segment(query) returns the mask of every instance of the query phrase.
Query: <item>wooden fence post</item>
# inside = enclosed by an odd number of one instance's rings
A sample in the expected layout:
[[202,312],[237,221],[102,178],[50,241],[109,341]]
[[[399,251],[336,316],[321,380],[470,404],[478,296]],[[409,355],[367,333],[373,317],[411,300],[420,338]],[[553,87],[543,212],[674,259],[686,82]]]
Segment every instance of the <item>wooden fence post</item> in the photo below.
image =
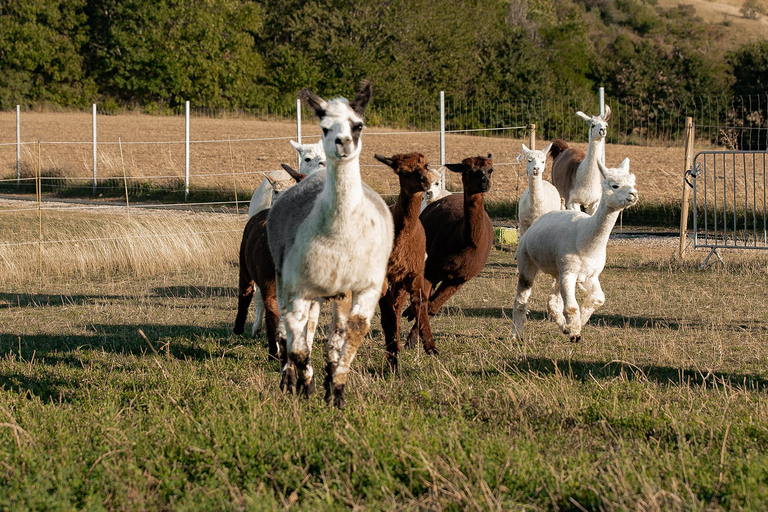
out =
[[536,125],[534,124],[530,124],[529,127],[529,149],[531,150],[535,150],[536,148]]
[[692,117],[686,117],[685,143],[683,177],[683,189],[681,211],[680,228],[678,258],[682,260],[685,255],[687,232],[689,205],[690,187],[688,186],[686,173],[692,168],[694,139],[694,126]]

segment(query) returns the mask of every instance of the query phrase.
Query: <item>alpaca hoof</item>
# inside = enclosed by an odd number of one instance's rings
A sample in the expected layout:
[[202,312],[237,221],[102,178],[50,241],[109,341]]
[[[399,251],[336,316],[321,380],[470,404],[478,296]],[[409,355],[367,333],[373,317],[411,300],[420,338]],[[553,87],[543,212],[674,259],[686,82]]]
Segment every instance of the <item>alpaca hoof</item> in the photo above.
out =
[[270,360],[274,360],[276,361],[280,359],[279,355],[279,351],[277,345],[273,343],[270,343],[268,349],[268,359]]
[[233,329],[233,333],[236,335],[242,335],[244,331],[244,325],[235,325],[235,326]]
[[342,385],[334,385],[332,390],[333,396],[333,406],[339,409],[344,409],[346,404],[345,401],[345,385],[341,384]]
[[291,394],[296,394],[297,382],[297,377],[295,368],[289,366],[282,371],[280,386],[281,391],[290,393]]
[[325,396],[325,402],[330,404],[332,399],[332,387],[333,375],[336,369],[336,365],[332,363],[328,363],[326,366],[326,375],[324,380]]
[[310,396],[314,393],[315,389],[315,385],[314,376],[307,382],[302,381],[298,383],[298,393],[306,397]]
[[568,340],[572,343],[579,343],[581,340],[581,335],[579,334],[575,335],[570,336],[570,340]]
[[424,349],[426,354],[428,355],[435,356],[439,355],[439,352],[437,348],[433,345],[429,346],[425,346]]

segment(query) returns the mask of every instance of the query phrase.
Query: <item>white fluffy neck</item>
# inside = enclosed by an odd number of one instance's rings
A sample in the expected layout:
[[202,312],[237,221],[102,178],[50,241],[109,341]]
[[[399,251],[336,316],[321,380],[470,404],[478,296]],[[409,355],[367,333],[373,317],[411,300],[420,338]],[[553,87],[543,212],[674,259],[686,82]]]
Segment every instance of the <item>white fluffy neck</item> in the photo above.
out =
[[600,176],[597,164],[598,160],[602,154],[602,152],[605,142],[605,136],[599,140],[591,139],[590,140],[584,160],[577,170],[577,181],[593,185],[600,182]]
[[604,250],[606,246],[612,230],[618,218],[621,209],[611,208],[606,205],[605,198],[602,198],[595,213],[584,221],[585,230],[580,235],[579,245],[589,253],[594,254],[597,249]]
[[325,184],[322,195],[323,199],[323,204],[330,217],[338,219],[346,219],[351,217],[361,203],[363,198],[362,182],[360,174],[359,156],[349,160],[328,160],[329,165],[327,171]]
[[535,177],[531,175],[528,176],[530,195],[529,193],[531,205],[534,210],[540,205],[542,199],[543,191],[542,177],[541,174]]

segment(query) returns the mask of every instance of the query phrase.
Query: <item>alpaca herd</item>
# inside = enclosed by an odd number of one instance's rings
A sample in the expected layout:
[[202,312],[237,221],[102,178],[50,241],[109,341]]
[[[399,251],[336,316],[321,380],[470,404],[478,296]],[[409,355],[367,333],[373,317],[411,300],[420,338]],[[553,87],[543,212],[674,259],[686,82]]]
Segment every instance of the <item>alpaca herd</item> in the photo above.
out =
[[[388,208],[382,197],[362,181],[360,170],[365,111],[372,97],[371,83],[364,81],[352,102],[342,97],[326,100],[304,88],[298,97],[315,111],[323,134],[319,143],[303,145],[290,142],[301,158],[298,172],[283,164],[290,179],[270,173],[254,193],[240,249],[240,271],[235,334],[243,334],[250,303],[256,295],[256,314],[251,336],[257,337],[265,315],[269,356],[281,360],[281,390],[309,395],[315,387],[311,355],[322,302],[332,302],[331,319],[327,332],[324,385],[326,402],[343,408],[352,361],[370,328],[377,302],[380,310],[386,362],[393,372],[398,368],[401,316],[413,321],[406,345],[421,343],[426,354],[439,354],[429,321],[460,288],[483,270],[493,244],[493,226],[484,206],[485,195],[490,189],[494,170],[491,155],[465,158],[462,162],[433,171],[421,152],[374,157],[393,171],[401,187],[396,202]],[[581,329],[606,299],[598,279],[606,263],[606,244],[620,211],[637,203],[638,195],[627,158],[617,168],[607,169],[601,160],[610,111],[601,116],[577,115],[590,125],[588,151],[584,153],[557,139],[540,152],[522,146],[529,186],[520,198],[518,216],[520,237],[516,254],[518,278],[513,314],[513,339],[521,339],[534,278],[541,271],[553,277],[547,312],[573,343],[581,340]],[[464,192],[452,195],[441,188],[441,171],[460,173]],[[552,157],[552,183],[543,179],[547,155]],[[580,308],[576,299],[576,287],[587,293]]]

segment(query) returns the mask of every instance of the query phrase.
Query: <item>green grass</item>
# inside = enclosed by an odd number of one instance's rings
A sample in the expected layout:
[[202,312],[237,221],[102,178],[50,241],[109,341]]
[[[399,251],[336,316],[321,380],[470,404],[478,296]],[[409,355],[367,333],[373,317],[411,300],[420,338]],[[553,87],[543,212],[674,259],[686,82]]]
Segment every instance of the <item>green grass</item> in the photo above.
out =
[[[510,341],[515,267],[510,252],[493,251],[484,272],[458,293],[432,323],[441,355],[429,358],[420,348],[404,350],[399,373],[385,372],[379,319],[353,365],[346,410],[340,412],[325,405],[321,392],[307,399],[280,394],[278,364],[267,360],[265,341],[232,336],[237,268],[226,262],[187,273],[80,279],[33,277],[0,290],[0,509],[272,510],[276,508],[404,510],[762,510],[768,498],[768,323],[765,316],[765,261],[730,256],[726,269],[695,270],[697,262],[680,264],[660,250],[612,247],[602,281],[608,300],[585,329],[583,343],[571,344],[544,318],[546,278],[537,279],[524,341]],[[324,377],[321,340],[312,355],[318,380]]]

